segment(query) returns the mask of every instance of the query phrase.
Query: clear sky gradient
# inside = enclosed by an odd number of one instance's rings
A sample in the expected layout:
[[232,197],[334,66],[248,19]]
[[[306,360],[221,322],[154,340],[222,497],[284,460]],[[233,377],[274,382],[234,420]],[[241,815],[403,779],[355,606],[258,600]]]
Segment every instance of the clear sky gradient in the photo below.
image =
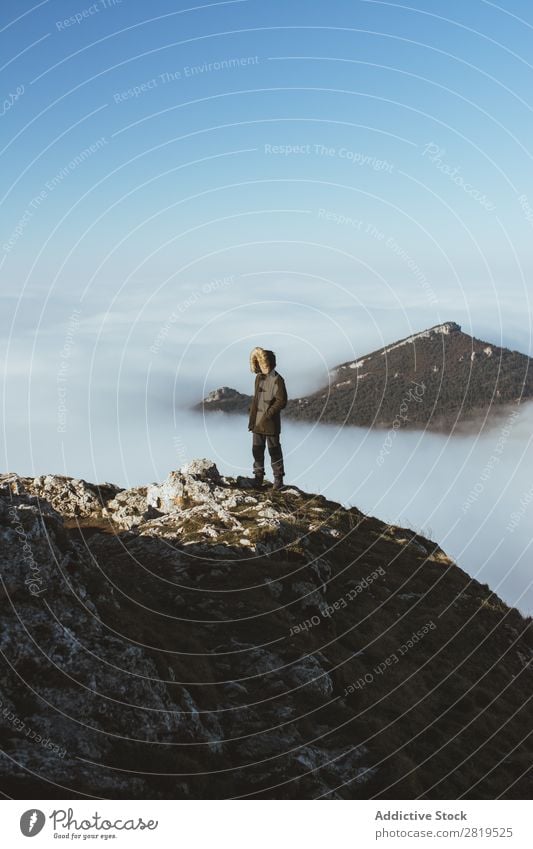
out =
[[533,11],[529,2],[416,0],[408,4],[370,0],[311,2],[245,0],[206,4],[98,0],[90,2],[4,0],[0,6],[1,90],[0,314],[6,467],[26,472],[63,450],[65,471],[77,474],[94,433],[112,434],[117,410],[123,429],[167,416],[224,383],[249,392],[248,352],[256,343],[275,347],[294,396],[322,383],[333,365],[445,320],[456,320],[472,334],[531,354],[530,316],[533,222],[532,113]]

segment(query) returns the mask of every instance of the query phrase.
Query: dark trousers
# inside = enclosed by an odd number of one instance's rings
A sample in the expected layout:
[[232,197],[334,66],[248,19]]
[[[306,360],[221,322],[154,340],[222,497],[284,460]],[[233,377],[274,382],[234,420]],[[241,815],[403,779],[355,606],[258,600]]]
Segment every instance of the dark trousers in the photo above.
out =
[[268,447],[273,473],[275,477],[283,477],[284,473],[283,456],[279,435],[266,435],[253,432],[253,438],[252,449],[254,461],[253,466],[254,475],[264,475],[264,467],[265,445],[268,445]]

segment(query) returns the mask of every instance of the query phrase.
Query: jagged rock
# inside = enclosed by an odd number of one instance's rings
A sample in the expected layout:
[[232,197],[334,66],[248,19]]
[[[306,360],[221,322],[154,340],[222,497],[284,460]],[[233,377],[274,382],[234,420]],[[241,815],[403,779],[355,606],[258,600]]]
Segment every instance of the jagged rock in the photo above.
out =
[[139,487],[118,492],[114,498],[106,502],[106,506],[102,511],[102,515],[111,519],[113,523],[122,529],[130,529],[139,525],[144,522],[161,515],[159,511],[147,502],[147,487]]
[[44,475],[33,478],[29,477],[20,477],[14,474],[0,475],[0,488],[16,494],[29,493],[60,511],[65,518],[78,518],[98,515],[107,500],[120,492],[120,488],[112,484],[106,483],[99,485],[88,483],[84,480],[58,475]]
[[533,752],[523,707],[533,695],[531,622],[465,573],[431,540],[291,486],[278,493],[248,490],[245,479],[221,476],[213,462],[202,458],[171,472],[163,483],[126,489],[51,475],[34,478],[0,475],[0,565],[3,582],[0,609],[1,689],[0,740],[5,756],[0,762],[0,787],[7,796],[24,799],[78,796],[151,799],[252,797],[257,798],[530,798],[533,786],[526,764]]
[[195,460],[183,466],[177,471],[171,472],[161,486],[156,484],[149,487],[147,493],[147,503],[157,509],[165,513],[174,512],[195,503],[204,502],[212,502],[217,493],[211,485],[221,483],[221,477],[215,464],[208,460],[202,460]]

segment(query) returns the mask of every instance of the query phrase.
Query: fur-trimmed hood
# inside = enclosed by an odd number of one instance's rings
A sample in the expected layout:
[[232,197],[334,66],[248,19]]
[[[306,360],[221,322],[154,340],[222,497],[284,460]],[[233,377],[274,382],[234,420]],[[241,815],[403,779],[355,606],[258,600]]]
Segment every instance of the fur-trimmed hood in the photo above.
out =
[[269,365],[268,355],[266,349],[257,346],[250,352],[250,368],[251,372],[256,374],[261,372],[261,367]]
[[[280,412],[287,405],[288,397],[284,379],[275,368],[276,357],[274,352],[257,346],[250,353],[250,370],[255,373],[254,394],[248,410],[249,414],[249,421],[248,428],[255,433],[267,435],[279,435],[281,428],[281,421]],[[269,367],[274,362],[272,375],[261,373],[261,365]]]

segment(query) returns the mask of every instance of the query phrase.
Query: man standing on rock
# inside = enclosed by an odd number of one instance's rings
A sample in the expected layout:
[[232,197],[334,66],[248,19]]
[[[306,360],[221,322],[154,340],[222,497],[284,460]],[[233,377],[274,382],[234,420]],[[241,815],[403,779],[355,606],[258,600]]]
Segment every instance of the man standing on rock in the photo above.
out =
[[261,487],[264,479],[264,467],[265,445],[268,445],[274,479],[273,489],[281,489],[283,485],[284,468],[280,436],[281,424],[280,411],[287,405],[287,394],[284,379],[276,370],[276,358],[273,351],[255,347],[250,354],[250,367],[252,372],[256,374],[254,396],[249,409],[249,421],[248,428],[253,434],[252,450],[253,454],[254,487]]

